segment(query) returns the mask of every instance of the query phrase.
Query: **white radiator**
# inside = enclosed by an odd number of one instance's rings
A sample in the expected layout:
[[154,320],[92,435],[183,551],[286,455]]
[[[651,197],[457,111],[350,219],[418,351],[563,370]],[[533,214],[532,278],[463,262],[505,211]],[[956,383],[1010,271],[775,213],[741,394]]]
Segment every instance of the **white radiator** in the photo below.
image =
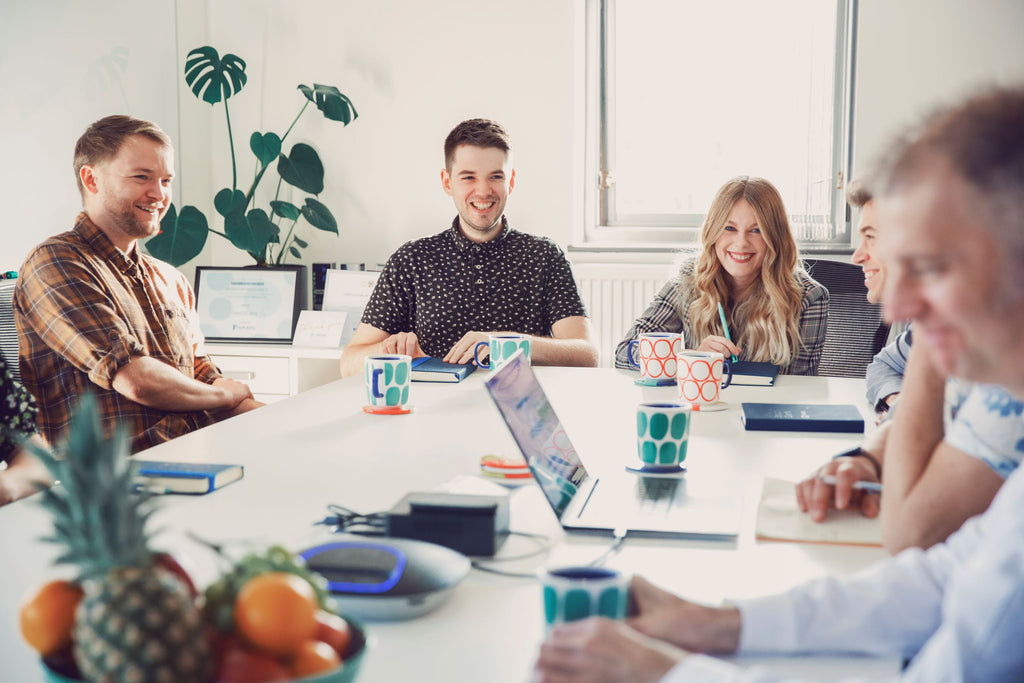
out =
[[671,269],[664,265],[634,265],[582,263],[574,266],[574,272],[579,283],[581,295],[591,319],[600,355],[600,367],[613,367],[615,348],[633,323],[642,313],[669,277]]

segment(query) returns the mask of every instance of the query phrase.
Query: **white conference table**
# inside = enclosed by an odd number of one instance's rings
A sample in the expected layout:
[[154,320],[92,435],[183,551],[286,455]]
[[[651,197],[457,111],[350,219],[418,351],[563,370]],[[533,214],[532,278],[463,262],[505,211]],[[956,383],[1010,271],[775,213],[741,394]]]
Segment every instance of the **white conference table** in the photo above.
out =
[[[211,553],[185,535],[189,530],[211,540],[247,546],[280,543],[297,550],[330,537],[324,526],[314,526],[332,502],[366,513],[387,510],[408,492],[430,490],[446,483],[463,492],[481,492],[492,483],[477,475],[481,454],[518,455],[516,446],[482,384],[487,373],[479,370],[459,385],[414,383],[410,415],[388,416],[364,414],[365,393],[361,376],[340,380],[152,448],[140,456],[146,459],[243,463],[245,479],[205,496],[167,496],[154,521],[162,531],[155,544],[180,556],[202,586],[215,578],[216,565]],[[834,453],[857,444],[860,435],[745,432],[740,421],[740,401],[854,403],[872,425],[862,380],[781,376],[775,387],[730,387],[723,392],[728,410],[695,414],[687,458],[689,483],[714,476],[743,492],[743,528],[736,541],[629,538],[607,564],[628,573],[638,573],[691,599],[709,603],[776,592],[822,574],[854,572],[886,556],[882,549],[757,542],[753,533],[757,498],[764,475],[796,481]],[[359,680],[365,683],[400,681],[525,681],[543,634],[540,594],[536,581],[473,570],[438,610],[413,620],[368,623],[372,645]],[[623,466],[635,453],[635,404],[642,400],[672,398],[676,389],[635,386],[635,374],[609,369],[537,368],[538,377],[588,469],[601,476],[632,477]],[[0,554],[0,680],[29,683],[43,680],[37,658],[19,636],[16,616],[19,603],[34,585],[69,571],[51,565],[56,550],[36,540],[49,531],[49,518],[31,498],[0,509],[3,545]],[[548,555],[497,565],[503,569],[528,573],[542,564],[589,563],[607,548],[611,537],[563,533],[535,485],[514,489],[511,500],[512,529],[548,535],[552,546]],[[894,674],[895,662],[850,658],[757,659],[757,663],[828,681],[850,673],[875,677]],[[535,548],[532,540],[513,535],[498,554],[518,555]]]

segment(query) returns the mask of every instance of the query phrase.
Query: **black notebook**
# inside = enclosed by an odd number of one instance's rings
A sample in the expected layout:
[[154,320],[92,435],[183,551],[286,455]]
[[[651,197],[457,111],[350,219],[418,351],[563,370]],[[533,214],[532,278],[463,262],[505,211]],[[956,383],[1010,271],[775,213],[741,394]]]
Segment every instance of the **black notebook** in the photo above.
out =
[[865,424],[862,415],[854,404],[800,404],[754,403],[743,402],[741,406],[742,410],[742,418],[746,431],[785,431],[863,433]]
[[765,362],[743,361],[731,362],[732,376],[731,384],[738,385],[761,386],[773,386],[780,370],[780,366]]

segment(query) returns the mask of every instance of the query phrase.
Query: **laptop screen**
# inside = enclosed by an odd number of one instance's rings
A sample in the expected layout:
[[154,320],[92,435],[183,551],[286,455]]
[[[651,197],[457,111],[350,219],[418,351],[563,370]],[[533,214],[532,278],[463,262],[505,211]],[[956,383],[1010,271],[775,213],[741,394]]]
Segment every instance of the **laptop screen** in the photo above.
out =
[[519,447],[533,475],[559,519],[588,476],[584,467],[529,364],[519,350],[512,357],[486,380],[486,387]]

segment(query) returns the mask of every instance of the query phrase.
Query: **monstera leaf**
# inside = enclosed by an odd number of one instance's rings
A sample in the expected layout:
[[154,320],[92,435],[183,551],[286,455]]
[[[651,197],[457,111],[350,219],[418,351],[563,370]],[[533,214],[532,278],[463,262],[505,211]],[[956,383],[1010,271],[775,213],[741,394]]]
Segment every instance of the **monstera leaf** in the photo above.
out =
[[266,212],[261,209],[254,209],[245,214],[234,212],[225,217],[225,234],[235,246],[248,252],[261,264],[265,263],[267,246],[271,243],[278,243],[280,230],[270,219]]
[[179,215],[173,203],[161,222],[161,232],[145,243],[146,250],[154,257],[167,262],[176,267],[184,264],[196,257],[204,248],[209,231],[206,217],[195,206],[184,206]]
[[250,148],[263,166],[266,166],[279,156],[281,148],[281,139],[274,133],[270,132],[264,135],[254,131],[250,138]]
[[350,99],[333,86],[314,84],[313,89],[303,84],[297,87],[310,101],[314,103],[327,119],[342,122],[345,126],[359,116]]
[[212,105],[225,100],[241,91],[248,79],[245,73],[246,62],[233,54],[226,54],[222,59],[213,47],[205,46],[191,50],[187,56],[185,68],[185,79],[195,96]]
[[316,228],[328,232],[332,232],[338,234],[337,222],[327,206],[312,198],[306,198],[305,204],[302,208],[302,214],[307,220],[312,225]]
[[309,145],[302,143],[294,145],[289,156],[281,155],[278,160],[278,171],[284,181],[310,194],[319,195],[323,190],[324,168],[316,151]]

